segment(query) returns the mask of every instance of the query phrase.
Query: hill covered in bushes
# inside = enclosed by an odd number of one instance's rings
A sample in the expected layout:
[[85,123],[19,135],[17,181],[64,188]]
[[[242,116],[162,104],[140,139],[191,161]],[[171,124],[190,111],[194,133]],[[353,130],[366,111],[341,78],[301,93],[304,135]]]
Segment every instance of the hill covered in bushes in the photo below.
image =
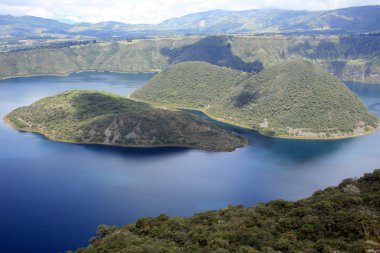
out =
[[311,197],[294,202],[282,200],[276,200],[265,204],[260,203],[248,208],[241,206],[229,206],[223,209],[198,213],[189,218],[169,217],[163,214],[157,217],[141,218],[134,223],[121,227],[110,227],[103,225],[99,226],[96,236],[92,238],[88,247],[76,250],[77,253],[124,252],[176,253],[183,252],[195,253],[206,252],[222,253],[233,252],[245,253],[304,252],[366,252],[380,247],[380,169],[373,172],[369,173],[358,179],[347,179],[337,186],[315,192]]
[[92,144],[100,144],[133,147],[182,146],[218,151],[230,151],[248,144],[247,140],[190,114],[183,112],[155,108],[147,104],[130,100],[124,97],[109,93],[96,91],[78,91],[65,92],[58,95],[42,99],[29,106],[19,108],[10,113],[5,117],[6,121],[19,130],[37,132],[51,139],[59,141]]
[[256,75],[220,67],[202,62],[187,62],[174,65],[156,75],[144,86],[131,94],[132,98],[163,106],[184,108],[200,110],[219,120],[236,125],[257,130],[269,135],[289,137],[314,138],[337,138],[361,135],[375,130],[378,126],[378,119],[369,113],[358,97],[336,78],[321,68],[309,62],[300,60],[289,60],[267,68]]

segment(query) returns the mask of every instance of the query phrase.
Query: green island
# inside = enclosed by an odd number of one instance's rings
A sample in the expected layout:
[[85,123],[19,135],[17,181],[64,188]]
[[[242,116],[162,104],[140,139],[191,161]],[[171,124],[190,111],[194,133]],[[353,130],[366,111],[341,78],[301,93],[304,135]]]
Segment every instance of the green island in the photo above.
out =
[[362,135],[378,130],[379,120],[370,113],[360,99],[339,80],[315,64],[302,60],[288,60],[266,68],[257,74],[253,74],[214,65],[204,62],[185,62],[173,65],[153,77],[147,84],[130,95],[130,98],[160,106],[172,108],[183,108],[201,111],[218,120],[250,129],[255,129],[267,135],[282,137],[314,139],[345,138]]
[[75,250],[76,253],[124,252],[176,253],[183,252],[196,253],[200,252],[225,253],[231,252],[246,253],[305,252],[374,252],[380,245],[380,171],[379,169],[358,179],[345,179],[337,186],[317,191],[310,197],[294,202],[282,200],[276,200],[246,208],[242,206],[229,206],[223,209],[198,213],[189,218],[169,217],[164,214],[154,218],[141,218],[135,223],[120,227],[100,225],[95,237],[91,239],[88,247]]
[[133,101],[124,97],[105,92],[76,90],[62,93],[58,95],[42,99],[29,106],[18,108],[4,117],[5,122],[20,130],[40,133],[50,139],[58,141],[89,144],[98,144],[133,147],[151,147],[168,146],[189,147],[215,151],[230,151],[248,144],[247,140],[215,125],[187,113],[179,111],[159,109],[145,103]]

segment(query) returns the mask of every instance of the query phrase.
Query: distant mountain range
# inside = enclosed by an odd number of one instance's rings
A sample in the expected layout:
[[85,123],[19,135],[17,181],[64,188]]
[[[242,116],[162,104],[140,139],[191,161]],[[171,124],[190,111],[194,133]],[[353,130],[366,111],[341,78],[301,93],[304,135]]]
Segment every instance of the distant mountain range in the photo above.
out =
[[230,11],[216,10],[191,14],[181,17],[168,19],[156,25],[138,24],[127,24],[119,22],[81,23],[69,24],[50,19],[28,16],[16,17],[9,15],[0,15],[0,38],[23,37],[56,37],[85,36],[102,38],[107,37],[133,37],[186,34],[233,34],[256,33],[305,33],[322,34],[372,32],[380,32],[380,5],[354,7],[323,11],[301,11],[272,9],[237,11]]

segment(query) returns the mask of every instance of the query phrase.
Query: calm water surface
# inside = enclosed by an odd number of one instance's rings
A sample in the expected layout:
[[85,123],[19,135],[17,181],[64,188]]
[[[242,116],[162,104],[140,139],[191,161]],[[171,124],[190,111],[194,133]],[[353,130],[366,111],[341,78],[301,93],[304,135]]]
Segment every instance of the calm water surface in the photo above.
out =
[[[288,140],[265,137],[253,132],[234,129],[252,140],[254,144],[230,153],[220,153],[178,148],[142,149],[116,148],[97,145],[82,145],[61,143],[50,141],[36,134],[17,131],[0,122],[0,252],[60,252],[86,245],[90,237],[94,235],[98,224],[121,225],[132,222],[142,216],[154,216],[164,213],[179,216],[187,216],[203,210],[222,208],[229,204],[243,204],[247,206],[260,202],[280,198],[291,200],[306,197],[316,190],[339,183],[343,178],[359,176],[380,167],[380,132],[362,137],[344,140],[322,141]],[[145,74],[81,73],[65,77],[37,77],[8,79],[0,82],[0,117],[20,106],[28,105],[40,98],[73,89],[90,89],[103,90],[125,95],[144,84],[152,75]],[[357,93],[373,113],[380,117],[380,85],[371,85],[347,83],[350,89]]]

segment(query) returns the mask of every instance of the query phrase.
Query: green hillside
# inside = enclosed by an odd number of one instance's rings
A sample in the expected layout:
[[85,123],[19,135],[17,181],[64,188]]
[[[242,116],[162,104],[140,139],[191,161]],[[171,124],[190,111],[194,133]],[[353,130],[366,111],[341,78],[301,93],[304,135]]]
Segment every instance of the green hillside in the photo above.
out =
[[77,249],[76,253],[125,252],[176,253],[183,252],[196,253],[201,252],[220,253],[235,252],[239,253],[310,252],[373,252],[380,243],[379,231],[380,225],[380,169],[369,173],[358,179],[346,179],[338,186],[315,192],[311,197],[294,202],[279,200],[272,201],[266,204],[260,203],[252,207],[230,206],[220,210],[198,213],[189,218],[169,217],[163,214],[154,218],[141,218],[134,223],[121,227],[110,227],[103,225],[99,226],[96,236],[90,240],[90,244],[87,248]]
[[175,65],[158,74],[143,87],[131,94],[133,98],[162,106],[166,106],[202,110],[214,118],[240,126],[256,129],[266,134],[279,136],[307,138],[335,138],[355,136],[370,132],[378,127],[378,120],[368,112],[357,96],[350,91],[343,83],[319,67],[306,61],[296,60],[290,60],[267,68],[258,74],[253,75],[200,62],[188,62]]
[[245,72],[217,66],[204,62],[197,61],[195,62],[188,62],[176,64],[161,72],[148,81],[146,85],[130,95],[132,98],[139,99],[149,102],[165,105],[169,105],[173,107],[180,107],[198,109],[206,108],[216,100],[225,97],[233,86],[247,78],[249,74]]
[[29,106],[18,108],[5,117],[5,121],[20,130],[38,132],[51,139],[59,141],[81,143],[112,145],[134,147],[179,146],[184,146],[219,151],[230,151],[247,144],[247,140],[232,133],[184,112],[159,109],[144,103],[132,101],[123,97],[109,93],[94,91],[69,91],[58,95],[42,99]]
[[43,49],[6,53],[0,53],[0,78],[5,78],[15,76],[42,75],[47,74],[67,74],[79,71],[102,71],[135,72],[160,71],[173,64],[186,61],[205,61],[213,64],[250,72],[255,72],[274,65],[285,60],[296,58],[310,61],[319,65],[342,80],[375,83],[380,83],[380,37],[294,36],[214,36],[210,37],[179,37],[125,41],[93,43],[56,49]]

